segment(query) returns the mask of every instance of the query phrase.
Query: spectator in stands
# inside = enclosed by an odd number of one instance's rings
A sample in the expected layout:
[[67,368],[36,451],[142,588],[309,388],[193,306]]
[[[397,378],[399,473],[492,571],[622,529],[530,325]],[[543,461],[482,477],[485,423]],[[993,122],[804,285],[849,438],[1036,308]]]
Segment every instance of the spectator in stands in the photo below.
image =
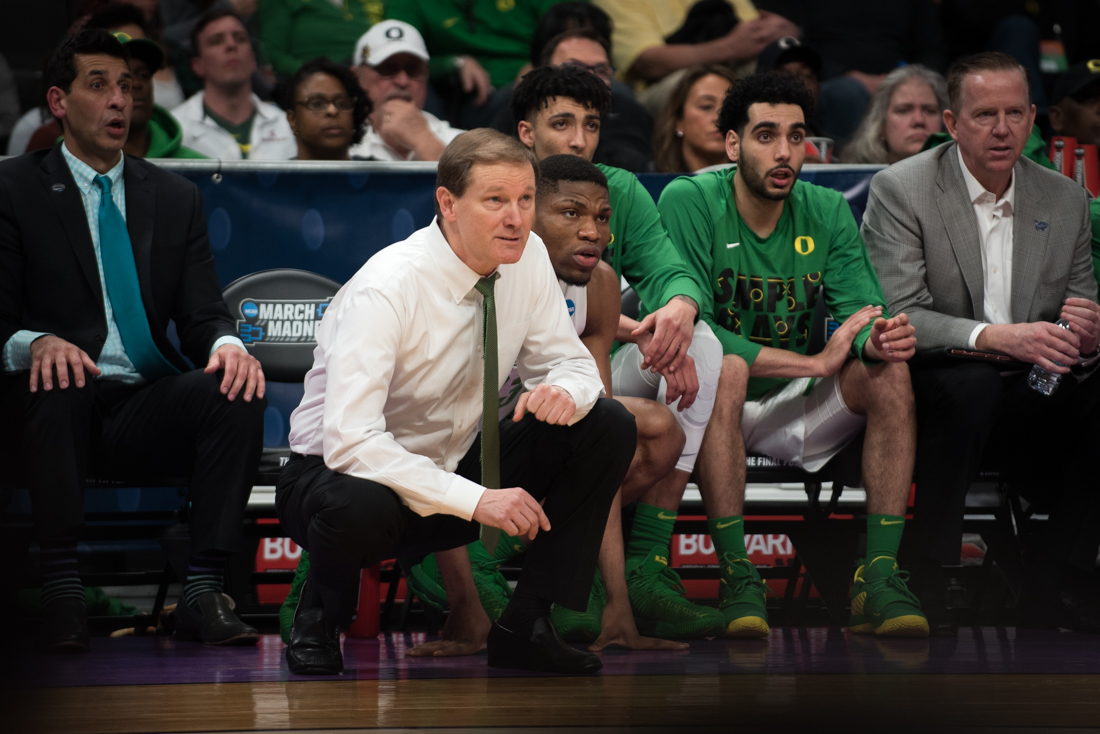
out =
[[205,156],[182,145],[182,129],[178,121],[169,111],[155,103],[153,77],[156,71],[163,65],[165,58],[161,47],[153,41],[142,38],[133,38],[117,31],[114,35],[130,50],[130,58],[132,110],[128,136],[123,151],[129,155],[142,158],[205,158]]
[[428,92],[429,54],[420,33],[412,26],[401,21],[388,20],[376,25],[359,39],[355,46],[354,60],[360,86],[365,90],[373,104],[369,127],[364,138],[352,152],[355,156],[370,160],[400,161],[404,160],[437,161],[445,146],[462,132],[424,110]]
[[423,36],[432,55],[430,75],[454,112],[447,113],[449,120],[460,127],[469,128],[488,122],[482,110],[492,91],[513,81],[529,59],[531,40],[540,16],[560,0],[407,0],[386,6],[387,18],[405,21],[418,29]]
[[774,41],[763,50],[757,60],[756,72],[760,73],[774,70],[787,72],[799,77],[810,92],[816,108],[819,99],[823,64],[820,54],[812,48],[803,44],[794,36],[787,36]]
[[[942,564],[958,564],[966,493],[984,460],[991,460],[1028,499],[1050,513],[1046,531],[1028,551],[1028,572],[1021,601],[1024,622],[1100,633],[1100,615],[1092,579],[1100,540],[1100,513],[1092,455],[1100,441],[1100,380],[1092,375],[1099,360],[1100,309],[1090,255],[1087,195],[1078,184],[1021,156],[1036,113],[1030,99],[1026,70],[1009,55],[984,52],[956,62],[948,74],[949,106],[943,116],[953,141],[890,167],[873,177],[862,232],[892,310],[908,312],[919,333],[918,348],[923,355],[954,348],[998,352],[1063,376],[1055,393],[1046,397],[1029,388],[1026,369],[1008,372],[997,362],[934,360],[912,368],[919,431],[914,518],[911,529],[913,585],[936,632],[954,634],[956,627],[947,611]],[[1052,323],[1061,317],[1071,324],[1066,331]]]
[[732,72],[725,65],[699,65],[687,70],[672,93],[658,120],[654,143],[657,150],[657,169],[666,173],[692,173],[711,166],[730,163],[725,146],[725,137],[717,127],[718,115],[725,95],[735,78]]
[[[611,18],[602,9],[586,1],[572,0],[551,5],[540,17],[531,41],[530,54],[530,63],[521,69],[516,80],[531,69],[541,65],[548,43],[560,34],[567,31],[590,28],[606,41],[608,47],[610,47],[612,31]],[[621,85],[624,93],[632,95],[630,88],[620,82],[612,82],[612,96],[620,93],[615,85]]]
[[1049,122],[1054,135],[1075,137],[1082,144],[1100,145],[1100,59],[1093,59],[1073,66],[1064,73],[1055,86],[1049,111]]
[[260,38],[276,74],[282,78],[290,78],[306,60],[321,56],[343,64],[358,38],[381,19],[382,2],[313,2],[309,0],[259,0],[256,16]]
[[941,113],[947,106],[947,84],[941,75],[918,64],[901,67],[887,75],[872,97],[866,113],[852,141],[842,153],[841,160],[846,163],[877,164],[891,164],[919,153],[923,148],[930,135],[940,132],[942,124]]
[[638,98],[654,117],[660,114],[685,68],[700,64],[736,64],[754,60],[768,44],[782,37],[802,35],[798,27],[782,16],[753,9],[743,17],[733,4],[722,0],[702,2],[691,0],[594,0],[613,20],[614,63],[621,78],[645,86],[638,93]]
[[[893,636],[928,636],[928,625],[896,564],[911,482],[916,433],[907,361],[917,341],[905,313],[890,316],[849,205],[839,192],[797,180],[805,157],[804,124],[813,100],[803,84],[788,73],[767,72],[736,81],[724,100],[719,122],[736,167],[674,180],[662,193],[659,204],[662,219],[699,285],[716,293],[699,314],[721,342],[723,354],[716,400],[701,447],[696,475],[707,504],[708,523],[718,556],[722,581],[719,604],[731,636],[762,637],[769,633],[764,586],[745,549],[743,515],[747,450],[761,453],[817,472],[866,426],[861,470],[867,494],[867,556],[854,577],[850,626],[853,632]],[[815,303],[822,291],[830,312],[840,324],[821,353],[807,356]]]
[[[388,558],[435,551],[452,605],[442,640],[423,645],[405,654],[474,654],[487,644],[490,667],[591,674],[602,667],[598,658],[565,645],[549,619],[552,602],[580,611],[586,608],[607,515],[635,449],[635,421],[619,403],[603,398],[599,370],[569,320],[542,241],[531,236],[538,167],[532,155],[514,140],[494,130],[475,130],[455,138],[439,161],[436,194],[437,220],[402,243],[374,255],[333,300],[318,333],[315,365],[306,378],[304,400],[291,417],[290,444],[295,453],[277,481],[276,505],[283,527],[310,555],[310,567],[293,622],[286,658],[292,673],[333,674],[343,669],[338,630],[351,622],[358,595],[360,569]],[[489,543],[490,527],[531,540],[523,573],[502,617],[491,625],[479,603],[465,546],[479,537],[479,522]],[[520,397],[513,419],[497,423],[498,393],[512,363],[532,390]]]
[[297,155],[297,146],[283,111],[273,104],[265,103],[251,91],[251,77],[256,68],[256,61],[248,32],[236,14],[229,10],[216,8],[206,13],[195,27],[192,42],[197,54],[192,60],[193,72],[204,81],[204,89],[172,112],[183,125],[184,145],[212,158],[227,159],[264,159],[287,160]]
[[322,56],[306,62],[296,73],[289,84],[287,118],[298,144],[297,160],[350,160],[350,147],[362,140],[372,106],[370,98],[361,88],[355,75],[347,67],[335,64]]
[[221,7],[234,10],[252,32],[255,21],[254,17],[259,5],[258,0],[160,0],[160,10],[164,25],[163,37],[177,48],[191,52],[191,35],[194,27],[205,12],[213,7]]
[[[66,140],[59,146],[0,162],[0,340],[4,375],[0,376],[0,446],[11,453],[5,460],[29,489],[45,568],[43,645],[46,650],[88,652],[89,638],[83,590],[77,568],[77,542],[84,522],[82,493],[88,475],[126,479],[160,474],[189,477],[191,561],[176,613],[176,636],[213,644],[255,644],[260,635],[237,618],[221,589],[226,557],[242,549],[241,528],[263,439],[264,381],[260,363],[245,351],[220,290],[209,248],[200,194],[191,182],[124,153],[131,113],[129,49],[104,30],[85,30],[64,41],[48,65],[50,111],[62,121]],[[167,332],[170,320],[175,324],[183,354],[174,348]],[[191,369],[182,355],[205,368]]]
[[[122,31],[133,37],[150,39],[159,45],[166,58],[172,58],[171,50],[162,37],[163,25],[161,17],[159,0],[89,0],[83,4],[80,16],[70,29],[70,35],[85,28],[102,28],[113,31]],[[171,64],[163,64],[153,77],[155,95],[167,109],[172,109],[184,101],[185,95]]]
[[834,0],[828,3],[801,3],[792,19],[804,29],[803,41],[820,53],[823,61],[821,93],[816,118],[820,134],[832,138],[840,151],[850,141],[863,117],[871,96],[889,73],[903,63],[918,63],[936,71],[945,70],[947,58],[939,21],[939,3],[934,0],[896,0],[884,3],[879,0]]

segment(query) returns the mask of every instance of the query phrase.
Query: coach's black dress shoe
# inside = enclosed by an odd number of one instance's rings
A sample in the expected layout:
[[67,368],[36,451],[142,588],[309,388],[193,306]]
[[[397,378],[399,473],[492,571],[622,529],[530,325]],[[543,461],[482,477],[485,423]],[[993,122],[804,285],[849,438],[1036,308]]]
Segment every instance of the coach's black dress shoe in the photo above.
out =
[[488,654],[488,663],[490,667],[568,674],[594,674],[602,668],[602,663],[596,655],[575,649],[564,642],[555,629],[549,617],[543,617],[536,620],[529,636],[524,636],[503,627],[498,622],[494,622],[489,633],[487,642]]
[[1044,594],[1026,591],[1020,603],[1020,619],[1018,624],[1022,627],[1044,629],[1063,628],[1082,633],[1100,634],[1100,610],[1094,594],[1066,588]]
[[253,645],[257,643],[260,636],[258,631],[240,620],[230,606],[229,600],[222,593],[210,591],[200,595],[197,600],[198,610],[192,609],[181,596],[175,610],[176,638],[182,640],[200,641],[213,645]]
[[46,652],[69,653],[90,653],[90,638],[85,605],[82,600],[72,599],[59,599],[47,605],[44,611],[44,618],[41,630],[41,647]]
[[298,675],[336,675],[344,670],[340,643],[340,631],[338,626],[325,620],[323,606],[319,595],[315,593],[309,577],[302,586],[299,602],[294,615],[286,657],[290,671]]

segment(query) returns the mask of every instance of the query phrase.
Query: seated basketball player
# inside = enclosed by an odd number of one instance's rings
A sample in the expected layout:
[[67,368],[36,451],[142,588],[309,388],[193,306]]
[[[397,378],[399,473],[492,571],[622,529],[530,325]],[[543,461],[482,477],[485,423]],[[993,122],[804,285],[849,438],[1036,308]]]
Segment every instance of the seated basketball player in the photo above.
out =
[[[720,607],[727,623],[727,636],[765,636],[768,632],[764,585],[745,551],[743,515],[747,450],[758,451],[816,472],[866,426],[862,461],[867,500],[867,560],[858,570],[852,592],[852,631],[882,635],[927,636],[929,627],[916,598],[907,588],[896,561],[913,470],[916,434],[913,395],[906,362],[915,352],[916,334],[904,313],[888,318],[885,299],[848,204],[839,192],[797,180],[804,161],[804,139],[812,98],[797,77],[772,71],[743,79],[732,85],[721,107],[718,126],[725,134],[727,153],[738,167],[674,180],[658,201],[663,222],[703,291],[714,294],[701,311],[724,349],[715,407],[706,429],[695,474],[705,497],[711,533],[721,563]],[[815,303],[822,291],[830,312],[841,324],[821,354],[806,355]]]

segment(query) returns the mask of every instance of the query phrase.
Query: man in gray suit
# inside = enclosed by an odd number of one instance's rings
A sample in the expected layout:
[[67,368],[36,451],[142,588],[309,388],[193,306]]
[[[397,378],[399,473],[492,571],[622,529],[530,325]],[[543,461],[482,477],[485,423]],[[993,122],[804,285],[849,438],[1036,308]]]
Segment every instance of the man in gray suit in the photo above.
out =
[[[921,601],[933,634],[954,634],[956,628],[946,608],[942,564],[959,562],[965,494],[983,462],[994,463],[1051,517],[1044,536],[1028,549],[1022,623],[1100,632],[1100,607],[1091,577],[1100,545],[1100,483],[1091,457],[1100,443],[1100,378],[1088,379],[1099,359],[1100,311],[1090,257],[1090,224],[1085,190],[1070,179],[1020,157],[1035,116],[1025,70],[1007,54],[985,53],[959,60],[948,74],[950,109],[943,112],[947,129],[954,141],[891,166],[873,178],[862,233],[892,313],[907,312],[918,333],[917,357],[911,367],[918,419],[915,520],[906,535],[914,578],[910,585]],[[1058,390],[1049,398],[1028,387],[1026,369],[1009,372],[995,362],[942,358],[944,348],[997,352],[1064,376]],[[1068,330],[1054,325],[1059,318],[1069,322]]]

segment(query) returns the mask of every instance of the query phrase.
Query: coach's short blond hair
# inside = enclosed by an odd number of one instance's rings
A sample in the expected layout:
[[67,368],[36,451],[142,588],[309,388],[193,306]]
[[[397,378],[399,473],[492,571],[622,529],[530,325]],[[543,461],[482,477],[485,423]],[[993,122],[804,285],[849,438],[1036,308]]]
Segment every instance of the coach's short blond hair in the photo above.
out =
[[[479,128],[458,135],[445,149],[438,162],[436,187],[443,187],[456,197],[463,197],[469,185],[472,166],[478,164],[487,165],[504,163],[515,164],[530,164],[537,184],[540,175],[538,162],[533,153],[516,139],[489,128]],[[437,216],[442,216],[437,198],[435,208]]]

